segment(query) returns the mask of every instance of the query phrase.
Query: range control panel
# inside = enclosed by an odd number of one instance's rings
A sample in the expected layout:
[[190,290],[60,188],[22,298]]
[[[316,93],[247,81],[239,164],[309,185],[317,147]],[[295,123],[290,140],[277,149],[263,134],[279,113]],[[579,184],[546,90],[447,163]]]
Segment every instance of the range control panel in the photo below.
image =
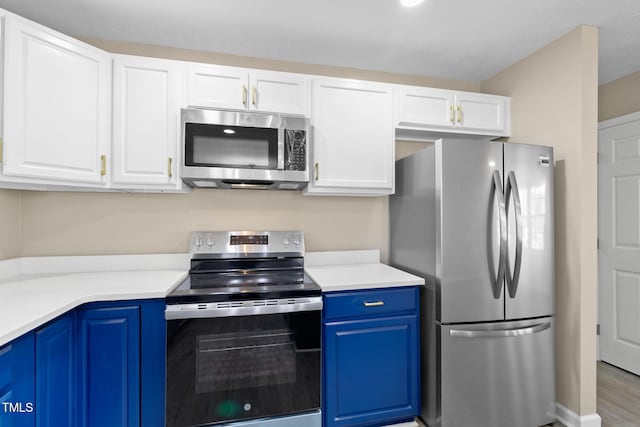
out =
[[191,233],[190,254],[203,254],[225,256],[231,256],[257,254],[264,255],[280,253],[293,253],[300,256],[304,256],[304,233],[300,231],[197,231]]

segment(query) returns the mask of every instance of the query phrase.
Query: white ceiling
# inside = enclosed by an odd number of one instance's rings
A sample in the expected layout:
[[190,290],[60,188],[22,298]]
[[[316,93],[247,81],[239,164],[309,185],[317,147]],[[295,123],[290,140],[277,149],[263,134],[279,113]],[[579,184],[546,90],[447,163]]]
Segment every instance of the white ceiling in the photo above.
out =
[[604,83],[640,70],[640,0],[428,0],[414,8],[403,8],[394,0],[0,0],[0,7],[71,35],[94,37],[316,64],[333,65],[480,82],[581,24],[599,26],[599,81]]

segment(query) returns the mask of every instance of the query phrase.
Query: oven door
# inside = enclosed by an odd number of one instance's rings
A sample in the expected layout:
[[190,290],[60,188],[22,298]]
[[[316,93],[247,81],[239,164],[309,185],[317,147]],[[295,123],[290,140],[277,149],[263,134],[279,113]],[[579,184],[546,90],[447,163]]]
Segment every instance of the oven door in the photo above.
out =
[[176,305],[167,305],[167,342],[166,425],[179,427],[220,423],[257,418],[282,416],[320,409],[320,365],[321,297],[283,300]]

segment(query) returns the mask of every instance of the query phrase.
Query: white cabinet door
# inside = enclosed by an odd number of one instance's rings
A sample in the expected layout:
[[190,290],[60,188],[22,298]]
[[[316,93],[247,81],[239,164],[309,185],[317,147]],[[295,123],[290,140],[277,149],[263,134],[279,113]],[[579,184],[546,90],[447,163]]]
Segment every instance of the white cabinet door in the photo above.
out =
[[311,115],[313,154],[313,174],[306,193],[343,194],[389,194],[393,192],[394,135],[392,111],[392,93],[390,85],[343,79],[323,79],[312,82],[312,106]]
[[[398,85],[394,92],[396,112],[395,124],[400,138],[419,139],[423,136],[427,140],[432,139],[427,136],[439,132],[445,132],[453,134],[465,134],[507,136],[510,134],[510,101],[508,97],[476,93],[461,92],[448,90]],[[427,135],[424,131],[432,133]]]
[[212,66],[196,64],[190,64],[188,68],[188,95],[187,102],[189,106],[211,108],[236,109],[246,109],[248,106],[249,89],[248,87],[249,75],[247,70],[239,68],[219,66]]
[[255,70],[250,71],[251,102],[250,103],[250,109],[268,112],[273,112],[287,114],[308,115],[308,102],[309,83],[310,79],[304,76],[295,74]]
[[396,98],[397,102],[397,126],[452,128],[454,125],[454,92],[445,90],[404,86],[399,86],[397,90]]
[[110,61],[109,54],[44,27],[11,17],[5,17],[4,72],[4,151],[3,174],[13,176],[82,183],[89,185],[103,185],[106,181],[106,157],[109,139],[109,105]]
[[505,121],[506,101],[505,97],[500,96],[457,92],[455,96],[455,103],[456,117],[455,126],[461,128],[472,130],[489,131],[494,131],[501,134],[505,129]]
[[181,80],[181,62],[123,55],[114,57],[113,66],[113,140],[112,183],[115,188],[129,188],[133,185],[142,185],[152,189],[166,188],[175,190],[178,183],[179,164],[178,160],[179,132],[179,84]]

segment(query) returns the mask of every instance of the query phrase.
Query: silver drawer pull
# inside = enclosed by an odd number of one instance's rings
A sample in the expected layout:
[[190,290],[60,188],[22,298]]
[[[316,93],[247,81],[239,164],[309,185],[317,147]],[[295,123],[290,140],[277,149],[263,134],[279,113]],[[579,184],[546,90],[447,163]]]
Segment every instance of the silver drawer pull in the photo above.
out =
[[384,305],[384,302],[382,301],[376,301],[374,302],[365,302],[363,303],[365,307],[369,307],[382,306]]

